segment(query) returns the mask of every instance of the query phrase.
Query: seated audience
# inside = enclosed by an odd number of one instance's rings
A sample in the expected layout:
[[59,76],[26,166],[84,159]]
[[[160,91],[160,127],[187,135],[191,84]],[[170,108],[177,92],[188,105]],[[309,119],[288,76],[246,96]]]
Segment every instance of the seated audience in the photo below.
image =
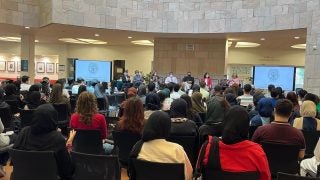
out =
[[195,113],[204,113],[206,112],[206,108],[203,101],[202,96],[203,95],[199,92],[194,92],[196,93],[193,93],[191,97],[192,103],[192,111]]
[[[109,107],[109,102],[105,92],[105,90],[102,84],[101,83],[97,83],[94,88],[94,96],[95,94],[96,98],[100,98],[104,99],[104,101],[106,105],[106,108],[108,111]],[[80,90],[80,87],[79,88]]]
[[304,100],[305,95],[309,92],[305,91],[307,90],[301,89],[297,92],[298,96],[299,105],[301,105],[303,100]]
[[278,95],[278,99],[285,99],[284,92],[282,88],[280,87],[276,87],[276,90]]
[[237,97],[237,99],[240,103],[240,105],[244,107],[248,107],[249,105],[253,105],[253,97],[250,93],[252,89],[252,88],[250,84],[245,84],[243,90],[244,88],[244,94],[241,96]]
[[147,94],[146,90],[146,86],[142,84],[138,87],[138,92],[137,93],[140,99],[143,104],[144,106],[146,102],[146,94]]
[[20,96],[17,94],[19,94],[17,90],[17,87],[13,84],[7,84],[4,88],[5,93],[4,100],[15,101],[19,101],[20,103],[21,99],[20,101]]
[[258,115],[254,116],[250,121],[250,126],[262,126],[270,123],[271,122],[271,118],[273,114],[273,110],[271,98],[262,98],[258,103],[257,109],[258,111]]
[[275,120],[270,124],[263,126],[259,127],[255,132],[252,138],[253,141],[259,143],[264,142],[279,143],[287,145],[297,145],[300,147],[300,151],[298,156],[299,158],[303,158],[305,153],[305,140],[303,135],[301,131],[291,126],[290,125],[288,121],[292,111],[293,107],[292,103],[289,100],[283,99],[277,101],[277,103],[275,107]]
[[158,94],[154,92],[150,92],[152,93],[148,93],[146,97],[146,105],[145,103],[146,110],[144,112],[144,118],[146,122],[147,120],[151,114],[159,110],[160,110],[161,106],[160,102],[160,98]]
[[276,88],[275,87],[273,84],[269,84],[268,87],[268,92],[265,96],[265,97],[270,98],[271,98],[271,90]]
[[311,158],[302,160],[300,163],[300,175],[302,176],[306,176],[307,172],[311,172],[315,174],[317,174],[319,170],[318,171],[318,166],[320,163],[320,139],[319,139],[317,144],[314,150],[314,156]]
[[206,101],[208,101],[213,98],[217,96],[218,97],[223,97],[223,90],[221,86],[220,85],[216,85],[213,89],[212,94],[211,93],[209,98],[211,98]]
[[296,118],[300,117],[300,106],[298,101],[298,97],[295,92],[288,92],[286,98],[287,99],[291,101],[293,105],[293,110],[291,115],[289,119],[290,124],[293,124],[293,120]]
[[204,101],[207,101],[209,98],[209,93],[207,89],[206,84],[204,81],[200,81],[199,86],[200,84],[200,92],[202,95],[202,99],[203,97]]
[[63,89],[63,95],[67,97],[68,98],[70,98],[70,95],[68,89],[66,87],[66,79],[58,79],[56,82],[56,83],[60,83],[62,85]]
[[225,95],[225,97],[226,101],[230,104],[230,106],[240,105],[239,104],[235,95],[231,93],[229,93]]
[[39,91],[28,91],[30,92],[25,101],[26,101],[26,105],[24,107],[25,110],[30,110],[35,109],[42,104],[44,104],[41,101],[41,95]]
[[[61,133],[57,131],[57,127],[56,123],[58,118],[58,114],[51,104],[45,104],[40,106],[35,110],[32,121],[32,125],[24,128],[22,130],[19,134],[14,144],[13,148],[16,149],[28,151],[52,151],[55,153],[56,163],[57,161],[58,174],[61,179],[65,180],[72,179],[74,169],[68,152],[66,147],[66,143],[64,138]],[[15,173],[14,168],[13,169],[13,173]]]
[[142,132],[143,127],[144,123],[144,118],[143,105],[141,101],[138,97],[132,97],[128,99],[127,99],[122,117],[121,116],[117,125],[116,129],[122,131],[127,131],[132,133],[141,134]]
[[251,111],[249,113],[249,117],[250,121],[255,115],[258,115],[258,103],[260,99],[264,98],[264,96],[262,92],[258,91],[254,93],[253,98],[253,103],[254,107],[252,107]]
[[[74,129],[89,130],[99,130],[101,133],[101,137],[103,142],[107,137],[107,124],[104,115],[98,113],[98,111],[96,99],[94,95],[88,92],[82,92],[77,100],[76,111],[71,117],[70,124],[70,128]],[[111,145],[107,143],[103,143],[103,147],[105,151],[106,154],[110,154],[113,149],[113,145]]]
[[192,101],[191,97],[186,94],[185,94],[181,96],[181,99],[184,99],[186,101],[187,105],[187,117],[188,119],[193,121],[199,126],[203,124],[203,122],[199,114],[199,113],[196,112],[192,110]]
[[57,83],[53,85],[51,94],[50,95],[49,103],[54,104],[66,104],[67,106],[68,114],[71,114],[71,107],[69,99],[62,94],[63,92],[62,85],[59,83]]
[[172,125],[171,121],[169,117],[165,112],[157,111],[150,116],[143,130],[142,136],[142,140],[137,142],[137,143],[132,149],[130,157],[152,162],[165,163],[180,163],[184,164],[185,180],[192,180],[192,175],[193,169],[187,155],[184,150],[183,147],[178,144],[166,141],[170,134],[170,130]]
[[74,83],[71,89],[72,90],[72,94],[76,95],[77,93],[78,95],[78,90],[80,85],[86,85],[84,84],[84,80],[85,79],[79,78],[78,77],[77,82],[75,85]]
[[180,96],[179,89],[180,91],[180,85],[178,84],[172,84],[173,89],[170,94],[170,98],[174,100],[180,98],[181,94]]
[[[170,109],[171,104],[173,100],[174,99],[170,98],[170,90],[167,88],[163,88],[165,89],[161,90],[161,93],[165,96],[162,98],[164,98],[162,102],[161,110],[165,111],[169,111]],[[159,98],[161,96],[160,94]]]
[[[246,109],[240,106],[233,106],[226,114],[224,121],[225,124],[222,135],[222,139],[218,141],[219,155],[219,160],[212,158],[216,155],[205,154],[203,159],[199,159],[200,167],[204,167],[215,162],[220,163],[221,169],[215,169],[212,167],[206,167],[207,170],[217,171],[234,172],[258,172],[260,176],[259,180],[270,180],[271,178],[268,162],[266,155],[260,145],[248,140],[249,122],[249,118]],[[205,143],[202,148],[205,152],[215,153],[212,149],[206,150],[211,147]]]
[[300,113],[302,117],[294,119],[293,123],[293,127],[294,127],[301,130],[310,131],[320,131],[320,120],[316,118],[316,114],[317,114],[316,110],[316,106],[312,101],[306,100],[305,102],[304,100],[301,106]]
[[76,97],[79,97],[82,92],[87,92],[87,89],[85,85],[80,85],[78,88],[78,93],[77,91]]
[[277,90],[275,89],[277,88],[273,88],[271,91],[271,96],[273,108],[275,108],[275,106],[279,98],[279,95]]
[[31,85],[29,83],[29,76],[25,76],[25,75],[21,77],[20,91],[29,91],[29,89]]

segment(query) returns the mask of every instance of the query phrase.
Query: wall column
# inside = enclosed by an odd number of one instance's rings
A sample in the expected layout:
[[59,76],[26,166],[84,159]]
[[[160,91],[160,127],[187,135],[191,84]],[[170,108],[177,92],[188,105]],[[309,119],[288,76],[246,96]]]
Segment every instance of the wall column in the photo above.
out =
[[21,71],[20,76],[26,75],[30,77],[30,84],[32,84],[34,83],[35,75],[35,39],[34,35],[26,34],[22,34],[21,37],[21,60],[27,60],[28,62],[28,71]]

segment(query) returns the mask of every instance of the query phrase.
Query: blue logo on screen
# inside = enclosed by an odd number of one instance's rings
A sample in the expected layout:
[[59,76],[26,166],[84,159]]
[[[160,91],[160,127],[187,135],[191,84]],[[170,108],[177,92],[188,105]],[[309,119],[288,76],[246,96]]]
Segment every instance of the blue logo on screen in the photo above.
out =
[[98,69],[98,67],[96,63],[90,63],[88,66],[88,71],[93,74],[97,73]]
[[270,69],[268,73],[268,77],[271,81],[275,81],[279,79],[279,73],[277,69]]

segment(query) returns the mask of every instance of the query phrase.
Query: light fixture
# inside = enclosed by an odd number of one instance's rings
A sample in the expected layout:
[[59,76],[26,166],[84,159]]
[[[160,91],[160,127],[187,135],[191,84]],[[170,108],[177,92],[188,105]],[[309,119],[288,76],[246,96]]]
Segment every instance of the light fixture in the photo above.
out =
[[154,46],[154,43],[149,40],[138,40],[134,41],[131,41],[131,43],[138,45],[150,46]]
[[[15,42],[21,42],[21,37],[14,37],[6,36],[2,36],[1,38],[0,36],[0,41],[4,41]],[[35,40],[35,42],[39,42],[39,40]]]
[[76,38],[61,38],[57,40],[62,41],[68,43],[83,44],[97,44],[95,45],[107,44],[107,42],[93,39]]
[[97,34],[94,34],[95,37],[99,37],[101,35]]
[[30,27],[26,26],[25,29],[30,29]]
[[291,48],[300,49],[306,49],[306,44],[295,44],[297,45],[292,45]]
[[235,46],[237,48],[247,48],[256,47],[260,46],[260,44],[251,42],[237,42]]
[[36,43],[40,42],[38,41],[40,40],[35,40]]
[[228,42],[228,47],[231,47],[233,42],[229,41]]
[[294,39],[300,39],[300,37],[299,36],[295,36]]
[[261,41],[265,41],[267,39],[263,38],[260,38]]
[[128,39],[132,39],[132,37],[130,36],[128,36]]

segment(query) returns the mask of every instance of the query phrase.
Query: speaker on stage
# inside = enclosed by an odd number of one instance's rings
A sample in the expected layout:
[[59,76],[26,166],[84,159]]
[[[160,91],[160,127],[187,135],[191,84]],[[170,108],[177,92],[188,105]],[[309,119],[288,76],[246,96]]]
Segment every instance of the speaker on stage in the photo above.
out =
[[115,80],[119,79],[120,75],[121,77],[123,73],[124,73],[125,69],[125,60],[114,60],[113,63],[113,79]]

